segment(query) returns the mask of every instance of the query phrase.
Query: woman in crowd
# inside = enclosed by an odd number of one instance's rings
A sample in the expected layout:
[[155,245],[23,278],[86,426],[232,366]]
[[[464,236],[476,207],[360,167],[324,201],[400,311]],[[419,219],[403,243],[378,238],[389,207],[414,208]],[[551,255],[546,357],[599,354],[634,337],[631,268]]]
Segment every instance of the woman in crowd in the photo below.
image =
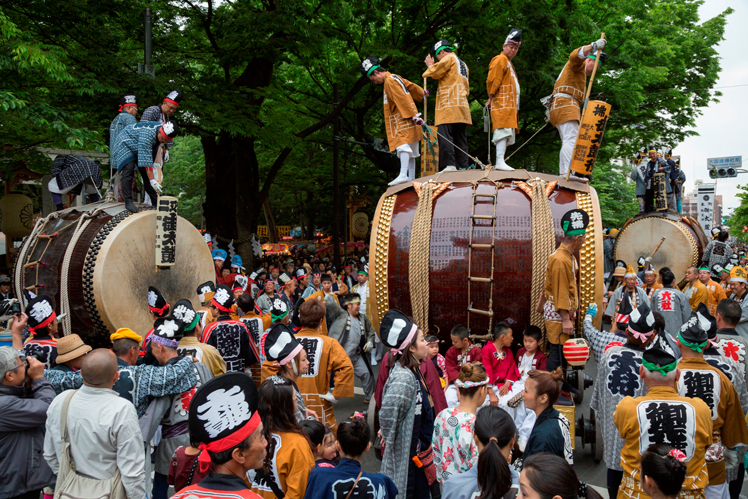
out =
[[309,475],[315,464],[309,441],[294,417],[296,399],[291,381],[281,376],[275,376],[264,381],[259,390],[259,404],[258,409],[261,419],[264,433],[268,443],[267,452],[262,468],[258,470],[250,470],[247,474],[252,491],[267,499],[282,497],[286,499],[302,499],[305,494]]
[[482,363],[467,363],[462,366],[456,383],[459,393],[460,404],[455,407],[445,409],[438,414],[434,423],[434,432],[432,440],[434,459],[437,470],[437,478],[440,483],[444,484],[447,479],[456,474],[464,472],[470,469],[478,455],[478,451],[473,440],[473,427],[476,417],[477,410],[485,401],[488,383],[488,376]]
[[[432,399],[420,369],[420,363],[427,357],[428,347],[422,330],[399,310],[389,310],[381,322],[380,335],[383,342],[392,349],[391,371],[384,387],[381,408],[379,415],[384,446],[381,470],[394,481],[398,491],[398,498],[408,499],[417,498],[430,499],[430,485],[438,486],[431,446],[434,424],[434,412]],[[413,457],[417,457],[421,467],[417,466]]]
[[569,464],[573,464],[573,458],[570,433],[570,422],[553,407],[560,395],[560,389],[559,382],[564,378],[560,368],[553,372],[534,370],[530,371],[524,387],[524,402],[527,409],[534,411],[537,418],[525,448],[524,455],[524,460],[536,453],[547,452],[566,459]]
[[300,373],[306,373],[309,366],[308,356],[302,345],[296,340],[292,331],[284,324],[275,324],[265,338],[264,349],[266,360],[263,365],[262,374],[263,382],[270,374],[271,370],[266,369],[268,363],[278,369],[277,375],[288,379],[293,387],[295,399],[295,417],[297,422],[305,421],[309,416],[317,420],[317,413],[305,407],[304,400],[296,383]]
[[473,437],[479,453],[477,465],[466,472],[451,476],[444,484],[442,499],[471,499],[476,496],[485,499],[512,499],[518,495],[519,475],[509,463],[512,456],[512,450],[517,440],[517,430],[512,417],[503,409],[492,406],[486,406],[479,410],[475,419]]
[[686,475],[687,467],[683,462],[687,456],[681,451],[662,444],[653,444],[648,447],[641,459],[641,483],[643,491],[653,499],[666,499],[675,498],[681,490]]
[[602,499],[601,495],[594,489],[579,481],[573,468],[563,458],[547,453],[540,453],[524,460],[524,464],[520,479],[521,495],[523,499]]

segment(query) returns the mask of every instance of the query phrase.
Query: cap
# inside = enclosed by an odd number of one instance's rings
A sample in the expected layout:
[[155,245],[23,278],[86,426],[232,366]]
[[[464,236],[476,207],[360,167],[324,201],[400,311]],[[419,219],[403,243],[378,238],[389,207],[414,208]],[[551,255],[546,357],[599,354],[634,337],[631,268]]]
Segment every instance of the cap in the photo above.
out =
[[368,276],[368,272],[369,268],[368,264],[363,265],[358,271],[358,274],[364,274]]
[[730,282],[740,282],[748,284],[748,277],[744,268],[739,266],[734,266],[730,272]]
[[136,95],[132,94],[122,95],[120,102],[119,111],[123,111],[124,108],[129,106],[138,107],[137,99]]
[[154,313],[158,315],[163,314],[165,310],[169,307],[168,303],[166,299],[163,295],[157,288],[153,286],[149,286],[148,290],[148,294],[147,298],[149,310]]
[[636,277],[637,277],[637,275],[632,266],[628,264],[626,272],[624,275],[625,278]]
[[278,281],[282,290],[283,286],[284,287],[293,279],[288,273],[284,272],[284,273],[280,274],[278,278]]
[[77,334],[71,334],[58,339],[56,344],[57,352],[56,363],[61,364],[77,358],[91,351],[92,347],[85,344]]
[[216,289],[214,284],[212,281],[208,281],[198,286],[197,291],[198,296],[201,303],[205,303],[210,301],[213,297]]
[[237,254],[236,254],[232,257],[231,262],[231,266],[233,267],[237,267],[241,269],[243,269],[243,262],[241,256]]
[[511,29],[505,40],[504,44],[510,44],[519,47],[521,44],[522,35],[522,31],[517,29]]
[[151,341],[171,348],[176,348],[184,334],[184,323],[172,316],[167,316],[169,317],[158,318],[154,324],[154,330],[151,336]]
[[708,333],[711,327],[711,323],[710,318],[705,315],[711,316],[705,306],[702,302],[696,312],[692,312],[690,318],[682,325],[678,334],[678,340],[684,345],[694,351],[701,352],[706,348],[708,341]]
[[379,58],[372,56],[370,56],[365,59],[362,62],[359,69],[362,75],[367,78],[371,76],[371,75],[375,70],[380,69],[385,70],[381,67]]
[[202,451],[198,459],[202,473],[207,471],[211,460],[209,452],[217,453],[228,450],[243,442],[257,429],[261,422],[260,416],[257,410],[259,401],[257,389],[251,377],[239,372],[229,372],[210,380],[198,389],[191,401],[188,419],[189,434]]
[[171,141],[177,136],[179,132],[179,128],[176,123],[171,121],[166,121],[162,126],[160,132],[164,136]]
[[631,333],[633,337],[645,342],[655,333],[654,327],[655,319],[650,307],[646,303],[641,303],[635,310],[630,311],[627,332]]
[[199,315],[195,311],[190,301],[186,299],[180,299],[175,305],[172,316],[183,323],[183,327],[185,332],[194,330],[200,319]]
[[446,49],[454,50],[454,46],[451,46],[450,42],[446,39],[442,39],[440,40],[434,44],[433,51],[435,56],[438,55],[441,50]]
[[164,99],[164,101],[169,102],[176,105],[177,106],[179,106],[182,96],[183,98],[183,93],[179,90],[172,90]]
[[129,328],[120,328],[114,333],[110,334],[110,341],[114,342],[119,339],[130,339],[135,341],[140,344],[142,341],[142,337]]
[[234,303],[233,295],[231,289],[227,286],[221,283],[216,289],[215,293],[211,301],[211,304],[223,312],[229,313],[233,310],[231,308]]
[[272,302],[270,313],[272,322],[276,322],[281,321],[288,315],[289,311],[288,307],[285,301],[279,298],[275,298]]
[[225,261],[227,257],[227,253],[225,250],[221,249],[214,249],[212,252],[212,256],[213,260],[223,260]]
[[642,362],[644,367],[651,372],[659,372],[664,376],[677,368],[677,360],[674,356],[660,348],[659,345],[655,345],[644,352]]
[[628,323],[630,319],[630,315],[633,310],[633,307],[630,298],[630,294],[626,291],[622,296],[618,309],[615,320],[620,330],[624,330],[628,327]]
[[618,259],[615,263],[615,268],[613,274],[614,278],[616,276],[621,277],[625,276],[627,267],[627,264],[623,261]]
[[28,328],[32,333],[36,333],[36,330],[44,328],[54,321],[56,314],[54,310],[54,302],[48,295],[38,295],[30,300],[25,312],[28,317]]
[[395,309],[389,309],[386,313],[381,322],[380,329],[380,337],[383,343],[392,349],[395,354],[402,354],[408,347],[417,333],[418,326],[411,321],[403,312]]
[[265,357],[270,361],[278,365],[283,366],[297,356],[301,351],[303,347],[299,341],[295,338],[292,330],[283,324],[275,324],[265,337],[264,348]]
[[565,234],[571,236],[576,236],[585,234],[589,221],[589,216],[586,211],[579,209],[573,209],[564,214],[561,220],[561,227]]
[[232,288],[233,290],[240,289],[243,291],[246,291],[248,283],[248,279],[246,276],[242,275],[236,275],[234,278],[234,282]]
[[299,280],[303,279],[306,277],[307,277],[306,271],[303,269],[298,269],[296,272],[296,279]]

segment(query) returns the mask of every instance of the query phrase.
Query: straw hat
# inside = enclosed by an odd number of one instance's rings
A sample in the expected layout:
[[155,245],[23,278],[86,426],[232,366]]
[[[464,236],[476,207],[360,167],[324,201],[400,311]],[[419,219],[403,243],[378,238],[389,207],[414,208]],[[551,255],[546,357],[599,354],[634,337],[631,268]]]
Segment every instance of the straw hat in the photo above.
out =
[[77,334],[71,334],[57,340],[57,354],[56,363],[61,364],[77,358],[88,353],[92,350],[91,346],[85,344]]

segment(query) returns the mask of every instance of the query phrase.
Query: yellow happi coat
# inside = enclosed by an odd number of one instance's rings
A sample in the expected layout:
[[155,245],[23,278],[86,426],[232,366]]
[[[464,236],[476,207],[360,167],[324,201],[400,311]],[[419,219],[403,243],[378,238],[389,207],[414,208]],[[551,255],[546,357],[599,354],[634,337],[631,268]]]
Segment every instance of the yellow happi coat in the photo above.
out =
[[[303,397],[306,408],[315,411],[320,421],[335,431],[337,426],[332,403],[321,398],[319,394],[326,394],[329,390],[331,374],[335,373],[332,394],[338,398],[354,396],[354,371],[352,363],[342,346],[334,339],[322,334],[316,330],[309,328],[302,328],[295,336],[305,349],[309,360],[308,372],[299,376],[295,381]],[[262,380],[277,373],[279,367],[266,360],[262,366]]]
[[421,87],[397,75],[386,72],[384,84],[384,118],[387,137],[390,151],[395,151],[399,146],[419,141],[422,135],[421,128],[415,125],[411,118],[419,113],[414,101],[423,101],[424,92]]
[[512,63],[502,52],[491,60],[486,84],[488,94],[493,95],[490,112],[492,123],[492,130],[496,129],[511,128],[518,132],[519,86],[515,70]]
[[550,120],[552,125],[556,126],[563,123],[571,121],[581,121],[581,105],[584,98],[584,94],[586,82],[586,74],[585,70],[586,62],[586,58],[579,58],[578,54],[580,49],[579,47],[570,53],[567,63],[555,83],[553,93],[554,96],[550,112]]
[[[710,409],[713,428],[713,442],[719,442],[726,447],[733,448],[740,444],[748,446],[748,428],[744,422],[745,418],[738,396],[737,392],[729,379],[721,370],[711,365],[702,358],[683,358],[677,363],[680,370],[680,377],[678,381],[678,391],[681,396],[697,398],[704,401]],[[723,458],[718,461],[712,462],[707,461],[709,480],[709,485],[719,485],[725,483],[725,462]]]
[[438,81],[438,87],[436,97],[435,120],[436,125],[456,123],[472,124],[468,99],[469,91],[469,71],[467,65],[453,53],[448,53],[445,57],[428,68],[423,74],[423,78],[430,77]]
[[712,443],[713,426],[709,407],[701,400],[679,396],[674,387],[656,386],[649,388],[647,395],[635,398],[625,397],[617,406],[614,415],[614,422],[619,433],[625,442],[621,454],[621,462],[624,472],[617,499],[649,499],[650,497],[642,491],[640,479],[641,456],[652,443],[667,443],[680,449],[686,454],[686,477],[681,491],[678,495],[678,499],[704,499],[704,488],[709,484],[709,476],[705,456],[706,450]]
[[544,317],[548,341],[552,344],[562,344],[569,339],[569,335],[563,333],[562,319],[558,312],[560,310],[567,310],[571,313],[577,310],[578,306],[577,273],[578,275],[579,265],[575,257],[571,254],[566,246],[562,243],[550,257],[548,261],[544,291],[546,300],[544,308]]

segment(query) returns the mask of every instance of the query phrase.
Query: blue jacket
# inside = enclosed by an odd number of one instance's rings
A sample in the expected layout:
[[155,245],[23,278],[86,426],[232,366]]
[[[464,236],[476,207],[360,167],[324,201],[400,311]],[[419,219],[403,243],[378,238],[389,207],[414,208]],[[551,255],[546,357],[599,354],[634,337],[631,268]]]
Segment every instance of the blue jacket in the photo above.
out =
[[125,127],[117,136],[117,140],[111,149],[111,166],[119,171],[127,164],[133,161],[137,161],[137,165],[140,169],[153,166],[153,147],[157,142],[158,132],[162,125],[160,122],[139,122]]
[[122,110],[113,120],[110,125],[110,139],[109,143],[110,149],[110,164],[113,165],[114,155],[113,156],[114,146],[117,142],[117,138],[124,128],[130,125],[137,123],[137,119],[126,111]]
[[[344,457],[335,468],[321,467],[312,469],[306,489],[305,499],[320,499],[337,498],[344,499],[348,494],[358,475],[361,471],[361,463]],[[359,499],[393,499],[397,496],[398,491],[393,481],[386,475],[363,472],[358,482],[355,493],[350,496]]]
[[566,459],[569,464],[573,465],[573,458],[569,428],[571,424],[567,419],[551,406],[548,406],[538,417],[532,431],[525,448],[523,459],[526,459],[534,454],[545,452],[553,454]]

